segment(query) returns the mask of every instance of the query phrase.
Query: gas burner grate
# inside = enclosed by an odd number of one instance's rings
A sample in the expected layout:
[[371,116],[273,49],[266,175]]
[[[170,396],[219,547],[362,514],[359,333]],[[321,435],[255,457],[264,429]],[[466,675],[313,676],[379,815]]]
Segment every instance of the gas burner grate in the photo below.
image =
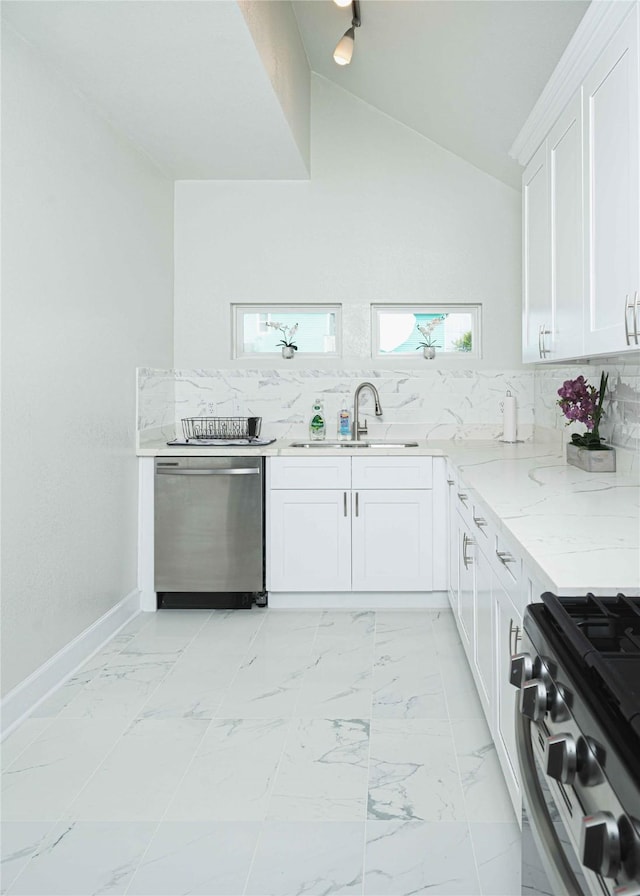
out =
[[628,721],[637,715],[640,704],[640,597],[630,597],[620,594],[614,597],[597,597],[592,594],[578,597],[558,597],[550,593],[544,593],[542,599],[568,649],[590,669],[594,684],[603,687]]
[[630,598],[620,594],[614,597],[597,597],[591,593],[583,597],[558,598],[552,595],[553,600],[545,601],[547,606],[559,606],[568,624],[567,634],[570,634],[573,627],[577,628],[585,639],[576,645],[583,656],[592,649],[605,654],[613,654],[640,655],[640,598]]

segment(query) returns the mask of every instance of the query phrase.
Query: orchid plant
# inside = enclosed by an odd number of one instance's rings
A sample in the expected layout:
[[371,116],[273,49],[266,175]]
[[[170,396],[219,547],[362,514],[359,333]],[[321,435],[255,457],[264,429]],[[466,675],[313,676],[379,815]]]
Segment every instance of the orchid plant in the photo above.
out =
[[281,340],[276,344],[279,346],[291,348],[295,351],[298,351],[298,346],[292,341],[298,329],[298,323],[290,327],[280,322],[266,322],[266,326],[280,331],[283,335]]
[[423,341],[419,343],[416,349],[438,347],[432,334],[436,326],[446,319],[443,315],[432,319],[429,323],[425,325],[417,324],[417,328],[423,337]]
[[602,439],[599,434],[599,428],[603,415],[603,405],[609,375],[602,372],[599,389],[588,383],[584,376],[579,376],[574,380],[568,380],[564,382],[561,388],[557,390],[560,397],[557,402],[568,421],[567,425],[576,422],[586,424],[587,432],[581,435],[576,433],[572,434],[572,444],[590,450],[608,450],[608,446],[602,444]]

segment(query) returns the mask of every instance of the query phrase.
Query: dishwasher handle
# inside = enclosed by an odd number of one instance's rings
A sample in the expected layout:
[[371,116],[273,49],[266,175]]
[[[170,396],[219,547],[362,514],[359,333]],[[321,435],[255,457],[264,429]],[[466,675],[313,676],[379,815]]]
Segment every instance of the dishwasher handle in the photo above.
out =
[[188,476],[195,475],[259,475],[260,469],[256,467],[218,469],[206,469],[195,468],[187,469],[163,467],[158,466],[155,472],[162,475],[184,475]]

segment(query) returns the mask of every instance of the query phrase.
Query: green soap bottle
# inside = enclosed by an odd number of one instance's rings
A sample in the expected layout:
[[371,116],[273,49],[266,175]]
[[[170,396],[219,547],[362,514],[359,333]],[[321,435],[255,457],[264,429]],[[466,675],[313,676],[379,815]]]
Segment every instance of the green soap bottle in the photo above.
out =
[[316,398],[312,410],[309,427],[310,437],[311,440],[323,440],[326,436],[326,421],[323,409],[321,398]]

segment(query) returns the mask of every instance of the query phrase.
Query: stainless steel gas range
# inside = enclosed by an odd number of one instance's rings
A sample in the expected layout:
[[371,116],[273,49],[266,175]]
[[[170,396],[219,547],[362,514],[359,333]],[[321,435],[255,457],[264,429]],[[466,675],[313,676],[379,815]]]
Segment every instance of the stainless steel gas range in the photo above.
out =
[[640,896],[640,597],[594,597],[559,597],[546,592],[541,603],[530,605],[525,613],[523,651],[512,659],[511,682],[520,689],[516,722],[518,750],[524,802],[522,894],[543,894]]

